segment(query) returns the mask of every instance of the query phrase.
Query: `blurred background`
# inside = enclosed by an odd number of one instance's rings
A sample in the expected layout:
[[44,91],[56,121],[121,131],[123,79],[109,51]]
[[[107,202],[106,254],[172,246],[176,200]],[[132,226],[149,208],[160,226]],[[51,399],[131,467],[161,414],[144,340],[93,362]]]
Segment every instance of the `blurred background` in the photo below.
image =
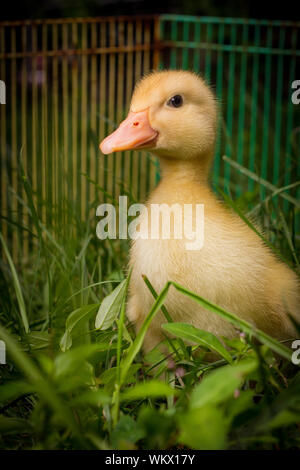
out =
[[[249,448],[270,449],[299,448],[300,380],[291,364],[272,355],[269,338],[261,348],[243,333],[233,340],[224,340],[236,362],[257,354],[260,372],[248,378],[257,365],[239,369],[219,367],[228,363],[228,352],[214,364],[206,360],[206,353],[211,347],[174,346],[167,358],[157,351],[144,358],[136,347],[125,383],[119,382],[119,372],[135,337],[134,329],[120,312],[126,301],[128,240],[99,240],[96,235],[96,208],[103,200],[118,206],[118,194],[128,195],[128,204],[143,202],[160,179],[159,161],[147,152],[119,152],[105,158],[99,150],[99,143],[127,114],[134,85],[140,77],[151,70],[164,68],[193,70],[203,76],[216,94],[219,106],[219,123],[214,163],[210,178],[213,189],[257,234],[281,260],[299,273],[300,104],[292,100],[293,82],[300,79],[300,21],[295,2],[276,3],[209,0],[168,1],[108,0],[25,0],[21,2],[8,1],[1,5],[0,32],[0,79],[6,84],[6,104],[0,104],[0,247],[0,332],[7,345],[8,361],[0,370],[0,447],[5,448],[71,449],[76,448],[175,448],[178,444],[199,449]],[[202,374],[213,369],[218,373],[204,393],[204,408],[188,408],[190,398],[201,382]],[[149,389],[147,380],[161,373],[182,393],[176,401],[157,380]],[[114,399],[121,385],[130,391],[135,384],[142,385],[135,402]],[[94,323],[97,311],[105,320],[105,327]],[[242,386],[236,375],[248,377]],[[289,358],[289,350],[284,350],[283,357]],[[274,350],[283,352],[279,342]]]
[[[16,7],[12,1],[5,4],[0,25],[0,74],[6,85],[7,104],[1,106],[0,144],[1,148],[1,228],[15,259],[27,258],[35,242],[32,236],[34,225],[25,208],[26,189],[23,183],[22,171],[28,177],[37,214],[50,230],[68,236],[70,228],[81,227],[82,222],[95,224],[95,208],[101,201],[109,199],[117,202],[118,193],[127,193],[133,201],[143,201],[160,178],[159,165],[156,158],[145,152],[119,152],[107,158],[99,151],[99,143],[127,114],[133,88],[137,80],[152,69],[175,68],[193,70],[204,76],[217,95],[220,111],[217,146],[211,180],[216,192],[220,189],[256,217],[260,217],[272,240],[278,242],[278,228],[272,225],[278,208],[283,213],[295,241],[299,225],[299,206],[295,203],[300,188],[296,182],[299,177],[299,107],[292,102],[292,83],[299,77],[300,37],[296,11],[287,4],[282,13],[277,5],[268,10],[258,2],[178,1],[161,2],[93,0],[83,2],[55,1],[31,2],[27,0]],[[21,218],[28,230],[16,230],[17,219]],[[76,224],[70,222],[74,216],[77,220]]]

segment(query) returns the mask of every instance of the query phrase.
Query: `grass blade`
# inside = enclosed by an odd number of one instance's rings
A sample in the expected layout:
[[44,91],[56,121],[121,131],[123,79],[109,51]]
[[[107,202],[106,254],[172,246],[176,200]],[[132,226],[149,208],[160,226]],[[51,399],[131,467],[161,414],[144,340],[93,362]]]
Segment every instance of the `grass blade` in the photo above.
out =
[[135,339],[132,344],[129,348],[127,354],[124,359],[121,363],[121,368],[120,385],[122,385],[123,381],[126,376],[130,366],[132,363],[135,357],[141,348],[142,344],[148,328],[152,320],[156,314],[161,308],[164,302],[171,284],[169,281],[158,296],[145,320]]
[[238,163],[230,158],[224,155],[223,160],[225,161],[235,168],[243,174],[265,187],[276,195],[280,195],[280,196],[296,206],[298,208],[300,208],[300,204],[298,200],[289,195],[285,193],[280,191],[280,188],[277,187],[272,184],[266,180],[263,179],[243,166]]
[[215,313],[234,325],[235,327],[256,338],[261,342],[266,345],[275,352],[290,361],[291,359],[291,351],[276,340],[267,334],[253,326],[246,321],[218,306],[212,303],[198,295],[192,292],[180,285],[174,282],[170,282],[177,290],[192,299],[205,308]]
[[[155,300],[158,296],[158,295],[147,276],[146,275],[142,275],[142,277],[147,286],[154,298]],[[164,305],[162,305],[161,310],[164,315],[166,319],[169,323],[173,323],[173,321],[169,313]],[[178,338],[178,341],[182,350],[183,354],[186,356],[188,356],[186,348],[184,343],[181,338]],[[178,358],[178,353],[175,347],[175,353]],[[172,344],[171,342],[171,346],[173,346]]]
[[178,391],[171,387],[166,383],[159,381],[155,380],[151,380],[143,383],[139,383],[133,387],[130,388],[124,392],[120,396],[120,401],[128,401],[143,400],[147,398],[152,398],[165,397],[169,396],[178,395]]
[[219,187],[218,190],[222,195],[227,204],[231,207],[248,226],[255,232],[272,251],[284,262],[292,269],[294,270],[293,266],[291,264],[280,252],[275,246],[266,239],[252,223],[243,213],[238,207],[236,203],[234,203]]
[[23,324],[25,332],[28,333],[29,331],[29,324],[26,309],[22,291],[16,270],[12,259],[4,239],[1,233],[0,234],[0,239],[6,256],[9,264],[12,275],[12,278],[19,308],[21,317]]
[[174,323],[161,325],[165,330],[173,335],[180,338],[206,347],[216,352],[220,355],[230,363],[232,363],[232,359],[231,356],[216,336],[209,332],[196,328],[190,324],[179,322]]

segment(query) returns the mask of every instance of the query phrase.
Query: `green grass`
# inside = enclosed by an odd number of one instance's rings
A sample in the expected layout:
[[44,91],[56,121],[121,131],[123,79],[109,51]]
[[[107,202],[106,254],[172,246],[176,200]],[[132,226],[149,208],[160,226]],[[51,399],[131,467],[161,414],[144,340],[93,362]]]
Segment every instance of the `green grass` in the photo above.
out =
[[[40,220],[29,180],[21,174],[26,193],[22,206],[29,213],[31,230],[35,232],[29,257],[14,264],[8,247],[2,236],[0,334],[7,346],[7,365],[0,365],[0,447],[7,449],[286,449],[300,448],[300,371],[290,360],[292,350],[228,312],[174,283],[167,283],[162,292],[155,292],[149,279],[143,279],[153,295],[153,305],[139,333],[135,335],[133,326],[127,320],[125,310],[128,282],[127,272],[128,242],[119,240],[99,241],[95,232],[97,220],[92,209],[90,220],[82,221],[75,206],[64,201],[65,213],[61,213],[56,228],[50,230]],[[278,194],[273,197],[270,188],[266,202],[259,201],[257,186],[252,193],[247,193],[234,202],[224,194],[226,202],[256,231],[246,212],[252,211],[264,229],[264,241],[297,272],[299,240],[294,229],[294,211],[283,212],[284,199]],[[217,338],[212,334],[182,323],[172,323],[172,313],[163,306],[171,284],[180,292],[234,324],[240,332],[234,340]],[[148,326],[161,307],[166,319],[163,329],[176,337],[165,341],[168,354],[162,354],[157,348],[145,356],[140,349]],[[27,228],[13,216],[10,225],[23,236]],[[215,353],[214,362],[209,361],[207,353]]]

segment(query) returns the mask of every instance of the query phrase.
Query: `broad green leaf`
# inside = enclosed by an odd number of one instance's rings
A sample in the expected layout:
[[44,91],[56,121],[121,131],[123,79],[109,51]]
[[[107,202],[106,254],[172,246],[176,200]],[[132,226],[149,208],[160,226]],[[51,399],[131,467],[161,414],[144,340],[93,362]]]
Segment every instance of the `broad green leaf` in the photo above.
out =
[[111,435],[111,441],[113,448],[118,449],[127,449],[133,447],[128,446],[128,442],[133,444],[145,436],[145,431],[133,418],[128,415],[122,415]]
[[55,378],[60,379],[66,375],[69,375],[77,372],[81,364],[87,360],[93,355],[99,352],[111,349],[111,345],[108,343],[92,343],[94,344],[83,345],[72,349],[58,355],[55,359]]
[[8,434],[12,434],[24,432],[29,433],[32,429],[29,421],[24,419],[18,418],[11,418],[1,415],[0,418],[0,434],[3,435]]
[[71,348],[72,344],[72,338],[70,333],[69,330],[65,330],[65,332],[62,337],[60,341],[60,347],[63,352],[64,352]]
[[256,428],[263,432],[266,430],[268,431],[280,427],[287,426],[287,425],[300,422],[300,372],[298,372],[290,382],[288,388],[283,389],[278,396],[274,399],[269,407],[265,407],[257,418],[255,424]]
[[39,394],[58,417],[77,437],[80,442],[82,442],[82,434],[71,410],[61,398],[50,380],[47,380],[36,365],[27,354],[21,351],[20,347],[8,332],[0,324],[0,338],[4,340],[5,342],[11,358],[20,370],[25,374],[37,393]]
[[23,395],[34,392],[34,387],[30,384],[24,381],[17,381],[15,382],[9,382],[0,386],[0,402],[2,405],[8,402],[16,399]]
[[279,428],[293,424],[299,424],[300,422],[300,409],[296,411],[289,410],[287,409],[288,410],[283,410],[279,413],[263,426],[262,427],[263,429],[267,429],[269,430]]
[[190,403],[190,408],[198,408],[206,405],[217,404],[225,401],[234,395],[234,391],[240,387],[243,382],[243,380],[257,368],[257,361],[253,360],[245,360],[236,365],[227,365],[213,371],[204,377],[199,385],[195,387],[192,393]]
[[46,375],[51,376],[54,372],[54,359],[50,358],[47,354],[47,349],[44,353],[40,352],[41,353],[36,354],[36,359],[38,360],[39,364]]
[[105,330],[109,328],[114,322],[117,318],[122,304],[123,298],[125,292],[127,279],[125,279],[107,296],[103,300],[97,313],[95,324],[95,328]]
[[49,346],[51,337],[49,333],[48,332],[40,331],[31,331],[30,333],[25,336],[25,340],[29,343],[31,349],[35,350],[42,349],[43,349]]
[[227,346],[232,350],[235,352],[241,352],[244,350],[248,347],[249,347],[245,341],[245,339],[239,336],[237,337],[230,338],[222,337],[222,339]]
[[97,310],[100,304],[90,304],[81,307],[72,312],[66,319],[66,330],[60,341],[60,347],[62,351],[66,351],[68,349],[72,346],[72,331],[76,328],[80,326],[81,322],[89,320],[92,316]]
[[202,345],[219,354],[230,363],[232,363],[232,359],[230,354],[225,348],[217,337],[211,333],[200,329],[195,328],[193,325],[179,322],[175,323],[171,323],[163,324],[162,327],[168,332],[175,336],[187,341]]
[[174,415],[168,412],[171,410],[164,410],[161,406],[160,410],[154,407],[150,408],[149,406],[140,407],[138,415],[137,423],[141,428],[145,430],[145,438],[143,442],[143,448],[150,449],[170,449],[170,443],[174,442],[177,434],[177,428]]
[[101,389],[97,389],[99,390],[91,391],[92,390],[85,392],[81,393],[71,401],[71,406],[85,405],[89,405],[98,407],[103,405],[110,404],[111,400],[111,396]]
[[66,321],[66,329],[67,329],[71,332],[78,324],[80,322],[90,316],[90,315],[96,311],[99,306],[99,304],[90,304],[81,307],[72,312],[67,318]]
[[227,429],[227,422],[221,410],[215,407],[210,406],[207,406],[196,409],[190,410],[181,416],[179,418],[180,435],[178,439],[179,443],[186,445],[197,450],[220,450],[225,449]]
[[175,389],[171,387],[166,383],[159,381],[155,380],[151,380],[143,383],[140,383],[124,391],[120,396],[120,401],[129,401],[142,399],[149,398],[163,397],[173,395],[178,395],[178,393]]
[[247,410],[249,411],[250,410],[256,406],[253,399],[255,392],[254,390],[246,389],[248,390],[244,390],[240,391],[237,397],[232,399],[228,404],[226,411],[226,417],[228,418],[229,422],[231,421],[237,416]]
[[[117,377],[117,367],[112,367],[108,369],[107,369],[101,374],[100,379],[102,383],[107,384],[113,381],[115,382]],[[127,373],[124,384],[125,383],[129,383],[135,381],[136,381],[135,376],[137,372],[142,366],[142,364],[132,364]]]
[[60,393],[73,392],[77,389],[82,389],[88,387],[96,387],[95,375],[95,371],[93,365],[87,361],[83,361],[77,367],[76,371],[66,373],[62,378],[60,378],[56,381],[56,385],[57,389]]

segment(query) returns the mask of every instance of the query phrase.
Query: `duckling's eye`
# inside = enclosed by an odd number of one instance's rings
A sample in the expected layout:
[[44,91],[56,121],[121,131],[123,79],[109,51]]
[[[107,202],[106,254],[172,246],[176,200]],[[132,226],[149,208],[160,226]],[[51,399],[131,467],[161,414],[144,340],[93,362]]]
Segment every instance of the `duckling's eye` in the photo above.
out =
[[167,105],[171,107],[178,108],[182,106],[183,104],[183,99],[181,95],[176,95],[174,96],[168,100]]

